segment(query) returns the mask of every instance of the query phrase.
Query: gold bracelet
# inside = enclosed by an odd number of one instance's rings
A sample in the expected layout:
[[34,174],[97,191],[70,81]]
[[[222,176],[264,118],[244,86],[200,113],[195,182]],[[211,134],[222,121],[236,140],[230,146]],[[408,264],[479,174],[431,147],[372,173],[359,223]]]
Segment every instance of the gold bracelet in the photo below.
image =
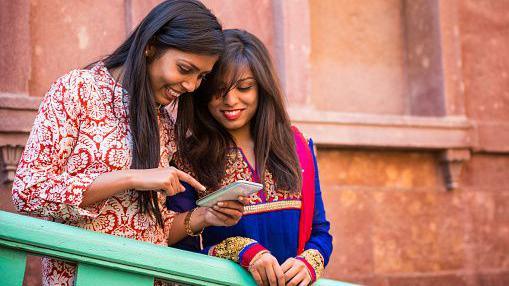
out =
[[195,208],[193,209],[187,213],[184,222],[184,226],[186,234],[190,236],[199,236],[203,233],[203,229],[201,229],[199,233],[193,233],[190,223],[191,221],[192,215],[197,208]]

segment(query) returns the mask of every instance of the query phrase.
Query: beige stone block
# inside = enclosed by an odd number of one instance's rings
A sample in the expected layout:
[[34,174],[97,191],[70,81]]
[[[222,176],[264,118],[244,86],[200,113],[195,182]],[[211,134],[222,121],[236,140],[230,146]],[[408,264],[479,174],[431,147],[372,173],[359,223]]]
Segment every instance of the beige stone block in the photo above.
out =
[[509,56],[509,37],[507,37],[507,28],[509,24],[509,1],[471,0],[459,1],[461,14],[460,15],[463,63],[462,63],[465,85],[465,93],[469,115],[474,118],[484,120],[509,120]]
[[488,190],[509,192],[509,156],[505,155],[485,154],[474,154],[470,161],[465,162],[460,183],[460,187],[467,188],[476,191],[483,191]]
[[318,153],[318,160],[320,171],[320,177],[323,184],[346,186],[360,186],[396,189],[442,188],[441,174],[438,171],[438,163],[436,157],[431,153],[406,152],[388,151],[365,151],[343,150],[320,149]]
[[31,22],[32,62],[30,88],[30,95],[41,96],[48,90],[51,83],[71,69],[81,68],[94,61],[112,52],[126,37],[124,6],[124,1],[120,0],[106,1],[76,1],[54,0],[33,0],[31,4]]
[[255,1],[247,0],[224,0],[220,1],[210,0],[204,0],[203,2],[218,18],[225,29],[233,28],[244,29],[257,36],[267,47],[274,58],[274,22],[272,10],[272,1],[266,0]]
[[372,198],[371,192],[354,191],[346,189],[344,190],[331,190],[327,185],[323,185],[323,197],[328,218],[331,223],[331,234],[333,237],[333,244],[334,248],[332,257],[327,268],[328,277],[339,279],[344,276],[367,274],[373,272],[373,247],[371,237],[371,231],[373,222]]
[[474,244],[474,253],[476,269],[482,270],[505,269],[509,269],[509,193],[483,192],[476,192],[469,195],[469,201],[466,206],[470,209],[472,217],[473,231],[472,235]]
[[319,109],[332,111],[377,113],[384,114],[403,114],[405,110],[404,40],[402,18],[402,2],[397,0],[383,1],[376,1],[323,0],[310,2],[311,32],[311,70],[312,90],[311,103]]
[[373,206],[374,217],[372,233],[374,260],[374,272],[378,274],[449,271],[463,269],[465,261],[465,225],[463,215],[465,205],[461,193],[415,192],[375,192]]
[[30,27],[29,23],[30,15],[30,1],[24,0],[17,1],[0,1],[0,93],[4,92],[25,94],[28,93],[28,84],[30,69]]

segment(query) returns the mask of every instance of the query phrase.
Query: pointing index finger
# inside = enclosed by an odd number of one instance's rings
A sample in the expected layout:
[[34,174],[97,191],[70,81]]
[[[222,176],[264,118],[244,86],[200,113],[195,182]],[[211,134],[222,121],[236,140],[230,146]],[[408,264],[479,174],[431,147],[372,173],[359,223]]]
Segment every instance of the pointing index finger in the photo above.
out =
[[200,183],[194,178],[188,174],[180,170],[176,169],[179,180],[183,181],[189,184],[194,188],[197,190],[203,191],[207,188]]

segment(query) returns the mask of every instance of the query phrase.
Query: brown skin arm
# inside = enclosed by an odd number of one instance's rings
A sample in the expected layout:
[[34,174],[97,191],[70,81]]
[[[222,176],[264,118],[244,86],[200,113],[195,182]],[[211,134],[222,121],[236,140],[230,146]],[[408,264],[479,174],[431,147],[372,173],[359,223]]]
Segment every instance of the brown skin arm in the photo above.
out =
[[[243,203],[240,201],[222,201],[224,202],[219,202],[211,208],[207,207],[198,207],[194,212],[191,218],[190,225],[193,233],[198,233],[204,228],[210,226],[227,226],[236,225],[242,216],[243,210]],[[180,213],[174,218],[168,241],[168,245],[173,245],[187,236],[184,224],[185,218],[188,212]]]
[[106,173],[99,175],[83,194],[83,199],[80,206],[85,207],[97,202],[104,200],[118,193],[129,189],[146,190],[163,190],[169,197],[185,190],[180,181],[187,182],[197,190],[206,188],[189,175],[173,167],[168,168],[137,169],[120,170]]

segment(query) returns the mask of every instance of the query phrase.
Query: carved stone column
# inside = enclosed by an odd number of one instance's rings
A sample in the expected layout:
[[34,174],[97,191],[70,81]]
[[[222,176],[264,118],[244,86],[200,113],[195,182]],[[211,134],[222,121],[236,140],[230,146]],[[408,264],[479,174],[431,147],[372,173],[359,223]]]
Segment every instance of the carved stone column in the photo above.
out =
[[471,156],[470,150],[466,149],[449,149],[442,152],[440,161],[441,161],[442,168],[446,187],[449,191],[457,189],[459,185],[459,180],[463,168],[464,162],[469,160]]
[[17,145],[5,145],[0,147],[1,153],[1,162],[0,166],[1,178],[1,183],[4,185],[8,185],[13,181],[18,163],[25,146]]

